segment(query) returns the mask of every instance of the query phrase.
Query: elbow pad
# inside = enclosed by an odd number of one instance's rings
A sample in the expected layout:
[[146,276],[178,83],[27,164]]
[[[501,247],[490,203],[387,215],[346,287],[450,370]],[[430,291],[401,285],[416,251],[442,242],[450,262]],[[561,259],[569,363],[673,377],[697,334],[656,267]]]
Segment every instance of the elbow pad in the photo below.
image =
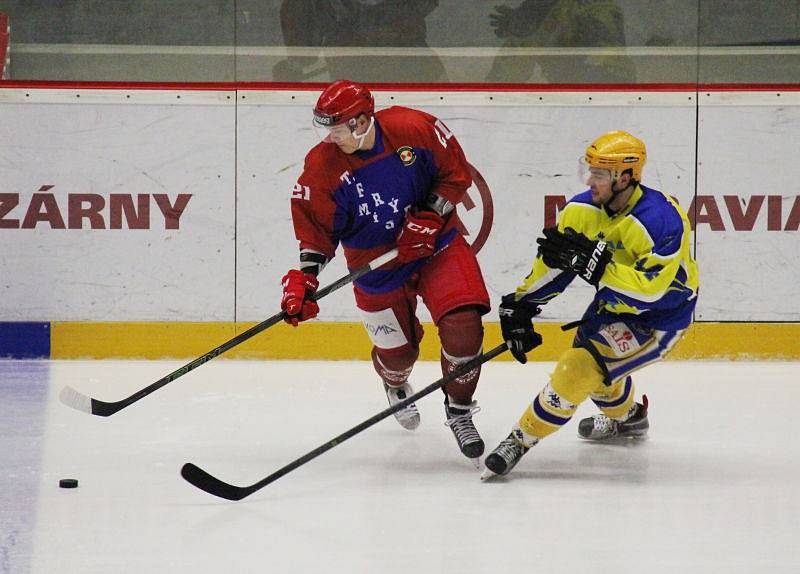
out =
[[455,209],[455,206],[448,200],[431,191],[426,200],[425,206],[432,211],[443,217]]

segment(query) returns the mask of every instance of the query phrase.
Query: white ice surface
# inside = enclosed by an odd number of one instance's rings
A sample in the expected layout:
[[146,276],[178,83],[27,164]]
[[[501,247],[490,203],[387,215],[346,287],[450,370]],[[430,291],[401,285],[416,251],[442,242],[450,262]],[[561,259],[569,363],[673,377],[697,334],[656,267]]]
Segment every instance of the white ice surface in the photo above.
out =
[[[800,444],[798,426],[800,363],[665,362],[645,369],[637,378],[637,391],[651,398],[651,438],[628,446],[589,444],[576,439],[577,419],[595,412],[590,402],[581,406],[575,420],[531,451],[508,478],[482,484],[477,470],[459,453],[444,419],[439,391],[419,402],[423,424],[414,432],[405,431],[390,417],[240,502],[219,500],[189,485],[178,474],[183,462],[193,462],[227,482],[249,485],[385,408],[385,398],[368,362],[246,362],[215,360],[107,419],[68,409],[56,399],[64,384],[103,400],[120,400],[180,366],[177,362],[0,361],[0,555],[0,573],[339,573],[637,573],[795,573],[800,571]],[[491,363],[485,366],[477,397],[483,410],[474,418],[490,450],[501,440],[546,379],[552,363]],[[419,390],[440,376],[437,363],[419,363],[411,379]],[[59,489],[58,479],[79,478],[78,490]],[[40,384],[40,397],[29,391]]]

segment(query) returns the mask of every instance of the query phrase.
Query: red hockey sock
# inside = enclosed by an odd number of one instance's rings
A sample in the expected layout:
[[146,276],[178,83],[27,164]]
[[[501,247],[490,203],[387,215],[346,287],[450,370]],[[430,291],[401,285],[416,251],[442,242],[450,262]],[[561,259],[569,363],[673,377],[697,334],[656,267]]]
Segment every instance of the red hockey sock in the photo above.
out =
[[404,345],[398,348],[389,350],[373,347],[372,352],[372,359],[374,367],[379,376],[391,386],[399,386],[407,380],[416,361],[419,354],[419,350],[408,345]]
[[[442,344],[441,361],[442,372],[445,376],[451,372],[460,365],[467,362],[480,354],[482,348],[483,328],[478,310],[473,307],[466,307],[449,312],[441,318],[438,324],[440,340]],[[470,404],[477,386],[481,368],[478,366],[446,385],[445,390],[453,402],[460,404]]]

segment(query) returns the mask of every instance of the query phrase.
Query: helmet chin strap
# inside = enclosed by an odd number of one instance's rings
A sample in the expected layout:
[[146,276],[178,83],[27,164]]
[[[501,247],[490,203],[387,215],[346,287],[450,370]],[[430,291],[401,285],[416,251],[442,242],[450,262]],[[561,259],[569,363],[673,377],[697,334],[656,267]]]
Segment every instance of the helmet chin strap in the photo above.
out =
[[624,192],[626,188],[621,189],[616,191],[615,187],[618,181],[617,179],[613,179],[611,183],[611,198],[609,202],[614,200],[620,193]]
[[616,198],[628,188],[628,187],[618,190],[614,189],[617,183],[617,178],[612,178],[611,185],[611,197],[607,201],[603,203],[603,207],[609,212],[611,213],[612,211],[609,206],[610,204],[614,202]]
[[357,135],[353,131],[353,135],[356,140],[358,144],[356,148],[357,150],[361,149],[365,139],[374,127],[374,116],[370,116],[370,123],[367,129],[363,134]]

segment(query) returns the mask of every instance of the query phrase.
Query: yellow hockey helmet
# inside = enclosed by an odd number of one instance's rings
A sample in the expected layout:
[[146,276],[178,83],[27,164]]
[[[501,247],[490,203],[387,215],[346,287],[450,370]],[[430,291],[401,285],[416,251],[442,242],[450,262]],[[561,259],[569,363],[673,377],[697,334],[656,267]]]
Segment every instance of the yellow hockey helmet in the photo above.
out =
[[585,162],[590,167],[609,170],[613,179],[617,179],[623,172],[630,169],[632,173],[632,179],[638,182],[641,181],[642,170],[646,160],[646,151],[645,144],[639,139],[624,131],[612,131],[598,137],[586,148],[585,157]]

